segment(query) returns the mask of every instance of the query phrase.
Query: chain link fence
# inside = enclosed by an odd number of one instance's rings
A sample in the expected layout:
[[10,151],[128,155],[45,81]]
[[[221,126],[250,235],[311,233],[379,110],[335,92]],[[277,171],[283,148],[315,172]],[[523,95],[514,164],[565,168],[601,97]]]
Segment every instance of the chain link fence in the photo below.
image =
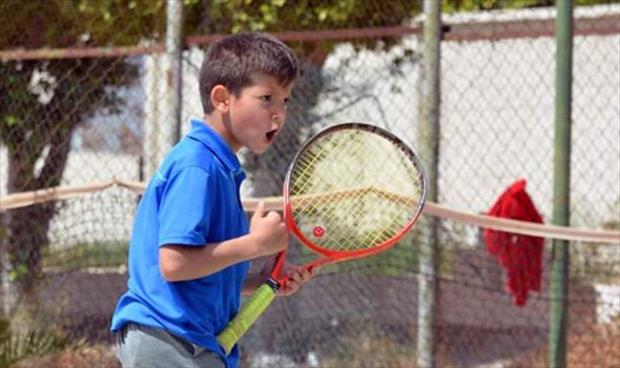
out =
[[[220,35],[249,29],[273,32],[297,51],[303,69],[288,112],[287,126],[272,148],[260,157],[244,151],[239,154],[249,176],[242,188],[242,197],[279,196],[287,165],[301,143],[322,128],[338,122],[371,122],[395,132],[416,149],[425,138],[420,128],[422,51],[422,2],[322,1],[305,8],[302,3],[237,1],[227,3],[184,0],[185,34],[182,58],[181,118],[177,123],[169,103],[171,63],[163,45],[167,15],[164,1],[57,2],[5,2],[0,5],[0,21],[7,37],[0,41],[0,196],[54,187],[99,184],[90,188],[107,188],[107,179],[146,183],[177,136],[187,132],[189,117],[202,117],[197,79],[205,47]],[[511,9],[513,2],[490,1],[498,10],[485,9],[484,2],[471,2],[481,10],[466,12],[469,2],[445,1],[441,32],[437,201],[451,209],[485,214],[506,188],[521,177],[546,224],[552,222],[553,186],[555,67],[554,8]],[[126,289],[126,254],[139,192],[116,187],[79,196],[0,211],[0,242],[2,246],[3,358],[8,364],[28,354],[67,351],[21,364],[114,364],[109,322],[117,297]],[[373,366],[416,367],[417,354],[420,260],[431,231],[430,219],[417,228],[390,252],[372,259],[327,268],[295,296],[279,300],[242,342],[243,366]],[[554,256],[550,238],[544,241],[540,290],[529,294],[526,305],[518,307],[506,289],[506,271],[487,250],[482,227],[435,216],[438,255],[434,362],[438,366],[545,366],[549,347],[551,264]],[[610,1],[604,5],[578,6],[574,9],[571,183],[571,225],[583,228],[620,230],[620,4]],[[620,366],[620,351],[612,342],[620,337],[620,245],[571,241],[567,353],[568,366]],[[41,22],[49,32],[37,32],[23,24]],[[292,262],[302,263],[304,255],[291,249]],[[84,353],[84,346],[100,346],[100,354]]]

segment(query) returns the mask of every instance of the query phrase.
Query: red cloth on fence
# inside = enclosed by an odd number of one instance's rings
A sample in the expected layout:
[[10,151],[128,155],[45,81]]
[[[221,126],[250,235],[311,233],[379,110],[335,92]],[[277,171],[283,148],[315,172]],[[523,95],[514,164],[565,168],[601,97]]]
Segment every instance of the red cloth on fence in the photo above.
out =
[[[519,306],[525,306],[529,290],[540,291],[542,271],[542,254],[544,242],[543,238],[539,237],[528,236],[486,229],[483,234],[487,249],[491,254],[495,255],[500,264],[506,269],[507,275],[506,287],[508,292],[512,294],[514,303]],[[535,207],[530,197],[525,191],[526,181],[522,178],[510,186],[498,199],[489,211],[488,215],[498,217],[539,223],[543,223],[542,217]]]

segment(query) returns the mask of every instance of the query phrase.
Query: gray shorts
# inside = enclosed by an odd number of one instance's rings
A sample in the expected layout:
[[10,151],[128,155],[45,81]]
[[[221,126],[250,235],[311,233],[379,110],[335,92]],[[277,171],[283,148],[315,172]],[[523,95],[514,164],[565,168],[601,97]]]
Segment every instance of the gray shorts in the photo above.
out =
[[190,368],[224,368],[225,364],[217,354],[202,348],[184,339],[160,329],[129,323],[122,328],[116,335],[116,342],[118,350],[117,355],[123,368],[155,368],[159,367],[164,368],[186,367]]

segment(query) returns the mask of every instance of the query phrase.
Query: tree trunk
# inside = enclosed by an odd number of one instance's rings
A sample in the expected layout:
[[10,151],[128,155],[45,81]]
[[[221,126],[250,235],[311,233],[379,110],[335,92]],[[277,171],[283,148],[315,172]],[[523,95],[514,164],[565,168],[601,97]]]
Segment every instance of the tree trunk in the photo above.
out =
[[[28,294],[34,290],[36,280],[41,276],[41,270],[42,251],[48,243],[48,233],[50,222],[55,213],[55,202],[49,202],[10,210],[6,215],[7,237],[6,249],[8,252],[12,278],[19,288],[18,292]],[[9,193],[35,190],[59,185],[67,161],[70,148],[70,139],[73,128],[67,128],[54,131],[48,141],[49,151],[39,175],[35,176],[35,168],[36,158],[41,156],[43,149],[27,143],[9,149],[8,155],[9,165],[8,189]]]

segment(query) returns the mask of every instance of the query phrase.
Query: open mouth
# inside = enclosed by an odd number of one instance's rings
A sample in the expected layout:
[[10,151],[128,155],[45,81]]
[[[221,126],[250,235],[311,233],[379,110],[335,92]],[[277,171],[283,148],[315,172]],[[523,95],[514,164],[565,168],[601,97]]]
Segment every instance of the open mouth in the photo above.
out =
[[271,143],[277,134],[278,130],[276,129],[273,130],[266,133],[266,137],[268,142]]

